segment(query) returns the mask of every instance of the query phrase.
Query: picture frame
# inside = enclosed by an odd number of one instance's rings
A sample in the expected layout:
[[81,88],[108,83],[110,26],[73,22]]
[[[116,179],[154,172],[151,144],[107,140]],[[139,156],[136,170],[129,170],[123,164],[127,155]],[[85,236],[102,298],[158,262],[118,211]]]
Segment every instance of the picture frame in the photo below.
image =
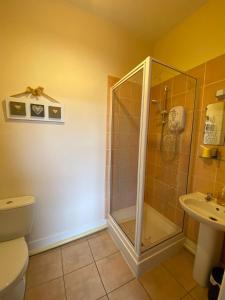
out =
[[60,103],[51,101],[43,97],[39,97],[39,98],[23,96],[24,97],[6,97],[6,113],[7,119],[17,120],[36,121],[51,122],[60,123],[64,123],[64,106]]

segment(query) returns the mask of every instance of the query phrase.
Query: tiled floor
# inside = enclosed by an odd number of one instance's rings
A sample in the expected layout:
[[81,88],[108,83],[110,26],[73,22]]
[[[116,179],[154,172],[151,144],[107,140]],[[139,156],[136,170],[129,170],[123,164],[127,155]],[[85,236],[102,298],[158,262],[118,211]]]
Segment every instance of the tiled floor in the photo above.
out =
[[102,231],[98,233],[32,257],[31,256],[27,276],[27,287],[25,300],[115,300],[177,300],[181,299],[186,300],[207,300],[207,290],[199,287],[192,278],[193,256],[185,250],[169,259],[159,266],[146,273],[137,280],[133,275],[123,258],[110,237],[107,231]]

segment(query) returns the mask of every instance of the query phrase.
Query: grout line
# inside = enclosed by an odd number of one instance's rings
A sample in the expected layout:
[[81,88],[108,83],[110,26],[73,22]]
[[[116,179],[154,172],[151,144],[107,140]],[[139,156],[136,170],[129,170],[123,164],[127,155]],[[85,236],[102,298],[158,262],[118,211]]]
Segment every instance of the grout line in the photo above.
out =
[[[84,242],[87,242],[90,249],[91,255],[93,260],[89,263],[85,265],[73,270],[66,273],[64,270],[63,265],[62,263],[62,269],[63,273],[62,276],[65,276],[72,273],[80,270],[86,267],[92,265],[90,264],[95,264],[95,261],[97,262],[104,259],[105,258],[106,258],[119,252],[119,250],[117,250],[117,251],[110,254],[104,257],[97,260],[94,259],[93,252],[92,254],[91,248],[88,241],[88,240]],[[63,257],[62,260],[63,262]],[[59,278],[58,276],[57,278]],[[52,281],[51,279],[50,281]]]
[[92,263],[88,263],[88,264],[73,270],[67,273],[63,273],[63,276],[66,276],[72,273],[80,270],[93,264],[94,264],[94,261],[90,262]]
[[60,247],[61,261],[63,274],[62,278],[63,278],[64,291],[65,295],[65,300],[67,300],[67,295],[65,283],[64,272],[63,263],[63,259],[62,250]]
[[105,291],[105,295],[107,295],[107,292],[102,279],[99,271],[95,260],[94,257],[91,247],[89,243],[89,240],[88,242],[88,246],[90,250],[92,257],[94,261],[94,263],[96,268],[101,282],[104,290]]
[[115,291],[126,285],[131,282],[135,280],[137,278],[133,278],[129,280],[125,283],[124,283],[118,287],[113,289],[109,292],[107,293],[110,294]]
[[204,79],[204,86],[206,87],[216,84],[221,83],[225,81],[225,77],[224,79],[219,79],[219,80],[207,83],[206,84]]
[[120,253],[120,250],[119,249],[114,252],[112,252],[112,253],[107,255],[103,257],[98,259],[94,259],[94,261],[98,262],[106,258],[108,258],[108,257],[113,255],[117,253]]
[[[101,277],[101,275],[98,269],[97,262],[104,259],[105,258],[112,256],[120,251],[118,249],[118,251],[106,256],[103,258],[99,260],[95,260],[97,261],[94,260],[98,273],[101,281],[103,285],[104,289],[106,293],[106,295],[107,295],[118,289],[123,286],[134,280],[136,279],[134,278],[133,278],[129,280],[125,283],[114,289],[107,293],[107,292],[104,285],[103,281]],[[93,258],[94,259],[94,258],[90,245],[89,245]]]
[[51,282],[58,279],[63,277],[63,273],[62,275],[58,276],[57,277],[44,282],[39,283],[32,286],[27,286],[26,284],[26,290],[30,290],[34,288],[38,287]]
[[163,262],[161,265],[164,269],[165,270],[169,273],[172,278],[175,279],[176,282],[185,290],[187,294],[193,289],[197,286],[197,284],[189,291],[182,285],[183,284],[179,282],[175,276],[170,270],[170,269],[165,266],[164,266]]
[[150,293],[145,287],[142,283],[138,277],[137,279],[138,281],[145,291],[150,298],[150,300],[152,300],[153,299]]
[[71,241],[60,246],[59,247],[60,249],[64,249],[78,245],[79,245],[86,242],[87,241],[86,237],[79,239],[72,241]]

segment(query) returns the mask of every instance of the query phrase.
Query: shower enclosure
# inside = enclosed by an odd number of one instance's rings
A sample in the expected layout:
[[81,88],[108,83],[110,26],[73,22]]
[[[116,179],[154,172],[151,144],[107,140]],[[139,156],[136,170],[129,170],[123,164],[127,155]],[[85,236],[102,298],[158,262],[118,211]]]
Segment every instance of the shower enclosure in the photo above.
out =
[[184,214],[178,202],[179,196],[187,192],[192,130],[194,110],[196,85],[196,79],[191,76],[149,57],[115,84],[111,89],[110,138],[110,148],[108,176],[108,197],[109,209],[108,222],[111,233],[136,275],[153,266],[182,246],[184,241]]

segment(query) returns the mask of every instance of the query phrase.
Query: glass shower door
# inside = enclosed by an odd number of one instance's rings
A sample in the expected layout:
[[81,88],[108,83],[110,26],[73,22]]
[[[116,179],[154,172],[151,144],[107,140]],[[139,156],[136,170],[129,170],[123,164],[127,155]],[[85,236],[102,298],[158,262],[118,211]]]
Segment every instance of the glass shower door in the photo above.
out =
[[113,218],[120,227],[132,244],[137,247],[136,233],[138,232],[137,216],[140,210],[140,203],[139,199],[143,197],[140,186],[141,181],[144,174],[141,170],[141,167],[144,162],[145,156],[142,149],[141,144],[145,143],[146,138],[143,134],[143,127],[147,126],[146,117],[144,114],[147,110],[142,108],[148,105],[148,93],[149,61],[148,59],[129,74],[112,88],[111,130],[111,163],[110,186],[110,213]]
[[149,122],[146,155],[146,165],[145,188],[142,239],[142,252],[156,245],[177,235],[183,231],[184,213],[179,204],[179,196],[187,193],[189,167],[194,110],[196,84],[196,80],[187,74],[178,71],[157,61],[152,60],[152,66],[150,106]]

